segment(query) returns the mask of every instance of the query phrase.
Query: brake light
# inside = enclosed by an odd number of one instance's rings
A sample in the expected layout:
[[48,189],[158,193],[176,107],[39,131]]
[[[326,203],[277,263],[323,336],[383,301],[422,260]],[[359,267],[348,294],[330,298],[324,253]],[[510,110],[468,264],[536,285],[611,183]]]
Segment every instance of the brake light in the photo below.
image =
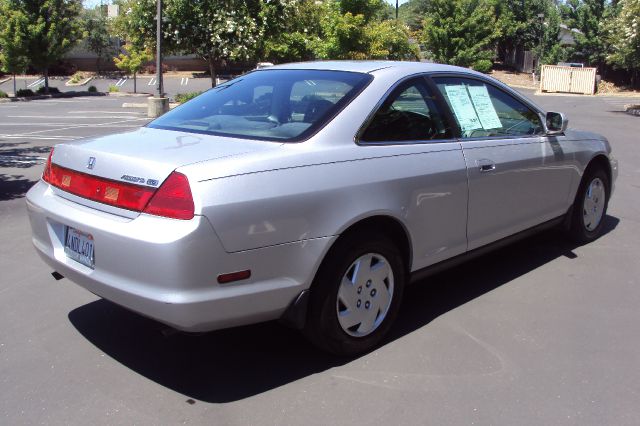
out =
[[194,204],[192,195],[187,177],[180,173],[174,171],[169,176],[161,185],[153,196],[144,210],[144,213],[178,219],[188,220],[194,218]]
[[46,163],[45,167],[43,171],[42,179],[46,182],[51,183],[51,164],[53,152],[54,152],[54,148],[51,148],[51,150]]

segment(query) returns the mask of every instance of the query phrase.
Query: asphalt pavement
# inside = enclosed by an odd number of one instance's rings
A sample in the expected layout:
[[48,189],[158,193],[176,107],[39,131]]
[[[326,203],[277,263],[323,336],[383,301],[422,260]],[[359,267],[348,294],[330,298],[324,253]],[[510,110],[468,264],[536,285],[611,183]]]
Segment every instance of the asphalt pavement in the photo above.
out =
[[606,234],[590,245],[574,246],[552,231],[541,234],[433,277],[408,289],[398,322],[386,343],[378,350],[352,360],[337,359],[317,351],[297,333],[273,322],[193,336],[171,333],[166,328],[94,296],[68,280],[55,281],[31,245],[23,194],[38,178],[50,146],[60,141],[133,129],[146,122],[143,109],[121,108],[127,98],[101,97],[0,104],[0,396],[0,424],[213,424],[324,425],[328,424],[523,425],[637,425],[640,418],[640,148],[640,119],[621,112],[626,98],[543,95],[531,97],[546,109],[566,112],[571,126],[607,135],[620,162],[620,174],[605,224]]

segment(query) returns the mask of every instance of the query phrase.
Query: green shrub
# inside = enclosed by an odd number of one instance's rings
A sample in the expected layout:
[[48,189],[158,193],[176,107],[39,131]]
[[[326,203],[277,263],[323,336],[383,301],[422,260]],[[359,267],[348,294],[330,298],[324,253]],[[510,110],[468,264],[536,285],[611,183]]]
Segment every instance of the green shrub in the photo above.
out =
[[474,63],[472,67],[474,70],[485,74],[490,72],[493,66],[493,62],[487,59],[481,59]]
[[110,93],[111,92],[118,92],[120,91],[119,87],[118,87],[114,85],[110,85],[108,89]]
[[33,91],[30,89],[19,89],[16,94],[17,97],[28,97],[33,96],[35,95]]
[[0,98],[6,98],[8,97],[7,93],[3,92],[5,91],[0,90]]
[[[54,87],[49,87],[49,94],[56,94],[60,93],[60,90],[58,88]],[[43,86],[39,88],[38,88],[36,92],[38,94],[45,94],[45,87]]]
[[202,93],[203,92],[188,92],[190,93],[185,93],[177,94],[175,97],[175,101],[179,103],[183,103],[188,101],[196,97]]
[[92,85],[93,86],[89,86],[88,91],[89,92],[93,93],[97,92],[97,88],[96,87]]
[[88,77],[84,74],[80,72],[77,72],[70,78],[69,83],[76,84],[87,78]]

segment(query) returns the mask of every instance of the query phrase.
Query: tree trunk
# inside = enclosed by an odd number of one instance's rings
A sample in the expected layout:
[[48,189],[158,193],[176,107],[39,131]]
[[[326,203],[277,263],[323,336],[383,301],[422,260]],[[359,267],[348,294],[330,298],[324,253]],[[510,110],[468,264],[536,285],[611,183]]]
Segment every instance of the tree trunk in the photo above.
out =
[[216,75],[215,62],[214,58],[210,57],[208,59],[210,73],[211,79],[211,86],[212,88],[216,87]]
[[17,91],[16,80],[16,76],[14,72],[13,77],[13,87],[14,97],[16,97]]
[[49,94],[49,90],[48,67],[44,69],[44,74],[45,82],[44,80],[45,85],[44,88],[45,86],[44,94],[48,95]]
[[134,93],[137,93],[137,83],[136,72],[133,73],[134,81]]

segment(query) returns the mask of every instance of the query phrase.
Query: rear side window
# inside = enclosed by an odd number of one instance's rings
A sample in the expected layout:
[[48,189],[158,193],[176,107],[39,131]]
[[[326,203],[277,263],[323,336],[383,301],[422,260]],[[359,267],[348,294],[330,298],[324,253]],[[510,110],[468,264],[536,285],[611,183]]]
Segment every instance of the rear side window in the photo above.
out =
[[544,130],[539,115],[517,99],[491,85],[475,79],[437,77],[433,79],[452,112],[461,131],[462,138],[490,137],[499,136],[525,136],[542,134]]
[[372,77],[367,74],[337,71],[307,70],[267,70],[253,72],[230,81],[210,90],[153,121],[148,126],[154,128],[254,139],[295,142],[305,138],[323,126],[366,86]]
[[425,141],[452,138],[451,129],[448,125],[423,79],[417,78],[404,83],[394,90],[378,110],[361,136],[360,142],[390,142],[413,141]]

